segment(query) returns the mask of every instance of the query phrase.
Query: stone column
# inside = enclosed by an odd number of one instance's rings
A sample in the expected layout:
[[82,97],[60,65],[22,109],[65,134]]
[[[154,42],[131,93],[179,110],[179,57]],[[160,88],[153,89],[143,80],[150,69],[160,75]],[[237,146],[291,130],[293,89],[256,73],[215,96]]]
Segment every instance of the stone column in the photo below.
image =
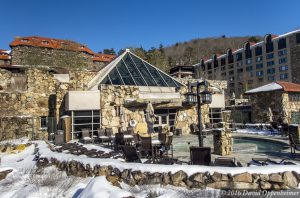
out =
[[228,129],[214,129],[213,132],[214,151],[215,154],[223,156],[227,155],[231,155],[232,153],[232,135],[230,130]]

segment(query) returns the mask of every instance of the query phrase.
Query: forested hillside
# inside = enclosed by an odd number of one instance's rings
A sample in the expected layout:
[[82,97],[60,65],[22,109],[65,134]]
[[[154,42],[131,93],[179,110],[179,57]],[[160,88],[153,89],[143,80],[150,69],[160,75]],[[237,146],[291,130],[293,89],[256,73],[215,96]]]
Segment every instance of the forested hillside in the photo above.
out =
[[152,64],[160,68],[165,71],[167,71],[172,67],[179,65],[192,65],[198,63],[200,59],[205,57],[210,58],[214,53],[219,54],[223,53],[229,48],[236,49],[242,47],[246,41],[257,42],[263,39],[259,36],[232,37],[227,37],[224,35],[220,37],[203,38],[199,39],[195,39],[185,42],[179,43],[169,46],[163,47],[165,46],[161,45],[157,48],[153,47],[148,51],[142,48],[144,47],[136,48],[131,48],[134,53],[146,60]]

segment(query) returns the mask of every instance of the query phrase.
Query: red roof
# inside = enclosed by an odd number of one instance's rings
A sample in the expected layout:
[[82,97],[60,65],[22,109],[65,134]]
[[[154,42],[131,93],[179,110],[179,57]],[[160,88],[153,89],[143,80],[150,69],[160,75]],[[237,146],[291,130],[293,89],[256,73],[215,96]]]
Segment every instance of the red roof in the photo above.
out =
[[92,55],[94,54],[94,52],[84,45],[81,44],[73,41],[49,38],[34,36],[30,36],[32,37],[25,37],[17,38],[13,41],[10,44],[11,47],[23,45],[24,46],[28,46],[43,47],[55,49],[66,49],[74,51],[78,51],[85,52]]
[[7,52],[7,50],[4,50],[0,49],[0,59],[3,60],[9,60],[10,58],[10,56]]
[[94,56],[93,61],[106,62],[111,62],[116,56],[117,55],[103,54],[95,53]]
[[276,81],[276,83],[280,85],[283,89],[283,91],[288,92],[300,92],[300,84],[293,83],[289,82],[280,81]]

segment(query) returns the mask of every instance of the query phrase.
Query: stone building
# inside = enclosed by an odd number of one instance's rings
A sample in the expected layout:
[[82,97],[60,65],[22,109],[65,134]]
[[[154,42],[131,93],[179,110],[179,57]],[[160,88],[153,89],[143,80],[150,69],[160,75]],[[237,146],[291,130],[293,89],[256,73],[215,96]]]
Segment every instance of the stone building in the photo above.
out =
[[206,79],[221,80],[226,80],[228,85],[227,95],[231,96],[234,92],[238,99],[245,91],[279,80],[296,83],[300,83],[300,29],[277,36],[269,34],[265,35],[264,40],[257,43],[246,42],[242,48],[238,49],[228,49],[225,54],[218,55],[214,53],[210,58],[201,60],[200,63],[194,65],[195,67],[195,74],[197,78],[202,77]]
[[32,138],[40,139],[48,137],[48,132],[55,132],[59,123],[60,116],[65,114],[64,109],[64,97],[66,92],[70,90],[84,90],[87,86],[88,81],[94,77],[96,73],[87,71],[77,71],[59,70],[50,67],[38,66],[0,66],[0,139],[5,139],[18,138],[26,136]]
[[[175,79],[127,50],[98,72],[91,71],[71,70],[63,68],[44,66],[27,66],[21,65],[1,66],[0,73],[1,88],[0,93],[1,114],[0,118],[1,138],[6,139],[26,136],[41,139],[53,134],[60,128],[70,135],[68,140],[80,138],[82,129],[89,129],[92,135],[99,128],[112,128],[116,133],[120,128],[124,130],[134,121],[137,125],[145,123],[145,111],[149,101],[154,108],[155,119],[154,130],[158,130],[158,126],[167,126],[172,132],[177,128],[183,129],[183,133],[190,133],[190,125],[197,122],[196,104],[186,100],[186,94],[189,90],[186,82]],[[219,105],[224,106],[224,91],[215,88],[220,86],[217,81],[211,83],[210,89],[214,92],[212,106]],[[212,118],[209,113],[211,108],[205,104],[202,108],[202,124],[209,123]]]
[[276,81],[260,87],[247,91],[245,94],[249,95],[252,108],[252,118],[253,122],[258,123],[268,122],[273,121],[284,122],[290,124],[300,124],[300,84],[291,83],[287,82],[280,81]]
[[175,66],[170,69],[169,73],[172,77],[183,78],[195,78],[195,67],[193,66]]
[[114,55],[100,54],[95,53],[85,45],[69,40],[65,40],[49,38],[33,36],[29,37],[21,37],[16,39],[10,43],[12,60],[12,65],[43,65],[57,67],[63,67],[73,69],[80,68],[91,69],[95,69],[100,70],[105,65],[109,62],[115,57]]
[[0,48],[0,65],[10,65],[11,61],[10,51],[6,50],[1,50]]

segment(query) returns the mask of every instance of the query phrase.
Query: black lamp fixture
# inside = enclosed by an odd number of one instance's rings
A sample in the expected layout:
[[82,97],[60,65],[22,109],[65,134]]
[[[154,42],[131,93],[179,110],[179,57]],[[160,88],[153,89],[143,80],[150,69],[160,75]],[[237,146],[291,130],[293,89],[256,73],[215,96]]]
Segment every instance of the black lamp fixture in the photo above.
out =
[[[187,95],[188,98],[192,98],[193,97],[189,95],[194,95],[194,99],[196,96],[197,102],[197,108],[198,120],[198,124],[199,134],[198,132],[199,146],[202,147],[203,147],[203,142],[202,125],[201,110],[201,106],[205,104],[211,104],[212,100],[212,93],[208,91],[208,88],[209,84],[207,80],[204,80],[204,81],[192,83],[189,83],[189,88],[190,92]],[[197,94],[192,93],[193,87],[196,87],[197,89]],[[200,87],[204,87],[204,91],[200,92]]]

